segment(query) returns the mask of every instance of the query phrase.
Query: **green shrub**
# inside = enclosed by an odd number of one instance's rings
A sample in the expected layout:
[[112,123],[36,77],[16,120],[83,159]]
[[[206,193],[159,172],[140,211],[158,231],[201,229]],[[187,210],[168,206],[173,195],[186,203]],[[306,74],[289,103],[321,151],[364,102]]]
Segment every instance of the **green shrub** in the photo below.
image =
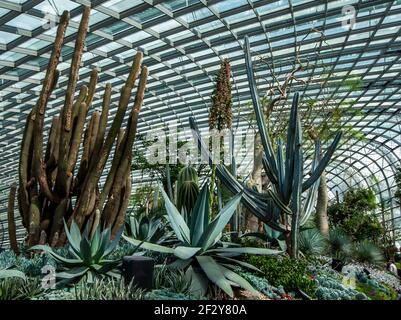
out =
[[278,287],[282,286],[287,292],[296,291],[300,289],[310,296],[314,297],[316,285],[307,272],[307,262],[304,260],[295,260],[288,257],[251,256],[247,256],[247,262],[248,262],[258,268],[262,271],[267,281],[272,285]]
[[384,257],[382,252],[375,244],[366,240],[360,242],[356,244],[353,251],[353,258],[359,262],[364,263],[375,265],[382,263],[384,261]]
[[374,241],[382,239],[384,232],[383,228],[378,217],[374,211],[377,208],[376,197],[373,191],[369,189],[358,188],[356,189],[350,188],[345,194],[342,202],[333,204],[328,209],[328,214],[330,222],[332,226],[341,228],[348,234],[352,236],[353,240],[359,241],[367,239]]

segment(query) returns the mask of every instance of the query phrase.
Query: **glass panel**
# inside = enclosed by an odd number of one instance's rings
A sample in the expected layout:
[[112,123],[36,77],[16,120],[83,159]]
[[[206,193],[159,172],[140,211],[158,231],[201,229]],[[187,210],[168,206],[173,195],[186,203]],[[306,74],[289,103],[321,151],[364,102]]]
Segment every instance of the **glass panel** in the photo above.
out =
[[15,18],[5,24],[14,27],[21,28],[32,31],[33,30],[43,25],[48,22],[46,19],[42,19],[31,16],[27,14],[24,13],[19,15]]
[[179,0],[169,0],[167,1],[163,1],[161,4],[168,9],[172,11],[174,11],[188,7],[192,5],[200,2],[200,0],[185,0],[187,1]]
[[12,34],[7,32],[0,31],[0,43],[5,44],[9,43],[13,41],[18,38],[19,38],[19,35],[15,34]]

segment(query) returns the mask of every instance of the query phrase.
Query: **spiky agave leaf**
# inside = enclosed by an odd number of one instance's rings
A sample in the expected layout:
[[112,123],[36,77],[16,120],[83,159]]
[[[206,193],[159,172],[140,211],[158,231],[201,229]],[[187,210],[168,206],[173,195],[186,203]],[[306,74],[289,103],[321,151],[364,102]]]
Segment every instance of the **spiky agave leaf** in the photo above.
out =
[[108,276],[114,276],[114,270],[120,262],[119,260],[107,260],[107,256],[114,250],[118,243],[122,233],[123,229],[118,232],[113,240],[111,238],[111,229],[107,228],[100,232],[100,226],[98,226],[91,240],[88,232],[81,235],[76,224],[72,221],[70,231],[65,224],[66,234],[70,242],[70,252],[71,257],[67,258],[63,257],[58,254],[50,247],[46,245],[38,245],[30,248],[30,250],[40,250],[45,252],[52,256],[63,270],[63,272],[58,272],[56,277],[60,280],[59,284],[66,284],[78,281],[85,277],[89,281],[93,281],[93,277]]
[[190,242],[184,241],[172,248],[157,244],[146,242],[140,242],[139,240],[123,236],[128,242],[137,245],[141,245],[142,249],[171,254],[175,256],[176,260],[168,265],[170,268],[174,268],[186,270],[186,274],[191,280],[190,291],[194,294],[205,294],[210,281],[225,291],[228,295],[233,296],[232,286],[239,287],[252,291],[253,289],[248,282],[237,274],[231,266],[236,265],[251,269],[255,271],[259,271],[257,268],[245,262],[232,258],[245,254],[276,254],[280,252],[271,249],[255,248],[245,248],[229,243],[219,241],[221,237],[223,229],[229,221],[241,199],[241,193],[233,198],[216,216],[213,221],[209,222],[209,211],[208,200],[209,192],[207,183],[205,183],[197,200],[189,221],[190,227],[186,224],[185,220],[178,212],[169,199],[166,194],[163,194],[168,214],[167,218],[175,225],[174,231],[179,233],[180,238],[183,239],[182,229],[187,232],[186,226],[189,232],[185,235],[191,240]]

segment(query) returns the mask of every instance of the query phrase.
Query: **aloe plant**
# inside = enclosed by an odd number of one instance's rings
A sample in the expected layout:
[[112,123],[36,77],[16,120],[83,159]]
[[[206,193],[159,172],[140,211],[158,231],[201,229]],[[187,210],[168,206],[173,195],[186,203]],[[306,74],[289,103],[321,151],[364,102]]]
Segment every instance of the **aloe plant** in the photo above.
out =
[[[329,148],[319,162],[320,146],[320,140],[316,141],[311,174],[306,179],[304,176],[302,140],[302,129],[298,112],[299,94],[295,93],[293,98],[289,121],[286,144],[278,137],[275,149],[268,133],[261,105],[254,75],[250,49],[249,39],[245,36],[245,56],[247,73],[254,110],[264,152],[263,161],[263,166],[267,176],[270,180],[271,186],[266,193],[259,193],[245,186],[234,177],[221,165],[216,165],[216,172],[219,178],[233,194],[243,192],[242,202],[248,209],[271,228],[284,233],[286,239],[288,250],[292,257],[298,258],[298,241],[299,229],[308,219],[312,211],[317,194],[319,183],[319,178],[329,162],[340,140],[342,133],[338,132]],[[190,124],[201,151],[208,159],[211,166],[212,159],[206,145],[201,136],[195,120],[191,117]],[[302,193],[308,191],[304,201],[302,201]]]
[[245,247],[240,247],[231,243],[224,243],[220,241],[225,227],[234,213],[241,199],[241,194],[236,195],[215,217],[212,221],[209,221],[209,187],[207,181],[201,190],[191,214],[186,222],[184,218],[179,212],[162,188],[161,189],[170,223],[179,242],[175,247],[168,247],[147,242],[142,243],[138,240],[122,236],[129,242],[135,245],[141,245],[141,248],[158,252],[172,254],[176,259],[168,266],[185,270],[187,276],[191,281],[191,293],[205,295],[210,282],[214,283],[230,296],[234,297],[232,286],[240,287],[255,292],[252,286],[243,278],[235,272],[235,265],[245,267],[257,271],[259,270],[251,265],[235,258],[243,254],[276,254],[280,252],[268,249]]
[[117,268],[122,260],[108,260],[107,257],[116,247],[119,242],[123,229],[122,227],[113,240],[111,238],[111,228],[106,228],[101,233],[99,225],[94,232],[89,232],[89,228],[86,228],[82,234],[78,225],[73,221],[69,231],[65,222],[64,225],[67,238],[69,243],[68,251],[69,257],[64,257],[58,254],[48,245],[37,245],[30,248],[30,250],[40,250],[45,252],[52,256],[63,271],[56,274],[57,278],[60,279],[60,283],[66,284],[79,281],[86,277],[88,283],[93,283],[95,278],[101,278],[105,276],[116,278],[120,278]]

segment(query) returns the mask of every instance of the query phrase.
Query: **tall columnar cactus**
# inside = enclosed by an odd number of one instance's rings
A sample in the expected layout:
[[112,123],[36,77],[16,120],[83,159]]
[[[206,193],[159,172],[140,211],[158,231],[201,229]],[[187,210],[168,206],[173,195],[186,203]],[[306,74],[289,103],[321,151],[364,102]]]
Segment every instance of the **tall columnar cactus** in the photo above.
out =
[[180,212],[184,206],[189,215],[194,207],[196,201],[199,194],[199,180],[197,172],[192,166],[186,166],[181,169],[178,175],[177,184],[177,207]]
[[[298,112],[299,96],[297,92],[294,96],[290,114],[286,145],[278,138],[274,149],[268,133],[260,102],[253,71],[248,37],[245,38],[246,53],[245,57],[248,78],[254,110],[264,152],[263,161],[264,169],[271,183],[271,187],[263,194],[246,187],[239,182],[221,165],[217,166],[216,171],[219,178],[233,194],[243,192],[242,202],[249,210],[265,223],[275,230],[283,232],[287,240],[287,248],[292,257],[297,258],[298,254],[298,241],[299,227],[307,221],[312,211],[317,192],[319,179],[322,172],[328,164],[340,140],[342,132],[338,133],[323,157],[319,162],[320,148],[320,141],[316,142],[311,174],[305,179],[304,174],[302,140],[302,130]],[[190,117],[190,123],[202,153],[208,155],[210,165],[212,160],[207,148],[201,137],[194,119]],[[308,191],[303,201],[302,193]]]
[[[130,170],[132,149],[135,138],[139,113],[143,102],[148,72],[146,65],[141,69],[143,55],[139,51],[135,57],[127,79],[122,89],[117,110],[110,129],[106,131],[112,88],[109,82],[105,87],[103,98],[102,111],[93,111],[87,124],[86,121],[96,89],[98,70],[92,70],[89,84],[80,86],[78,96],[74,99],[90,13],[90,8],[85,7],[77,34],[64,102],[59,115],[53,118],[46,147],[43,147],[43,132],[46,107],[51,94],[57,83],[58,75],[57,67],[65,34],[69,19],[69,13],[65,10],[60,20],[53,49],[38,101],[27,118],[21,146],[19,169],[18,203],[23,225],[28,231],[28,246],[46,242],[53,246],[65,244],[66,238],[63,225],[64,220],[70,224],[74,220],[81,229],[88,226],[90,231],[99,225],[111,227],[113,237],[123,225],[131,191],[131,183]],[[116,147],[110,170],[103,188],[98,184],[116,139]],[[134,103],[130,112],[126,129],[121,128],[135,84],[140,73],[140,77]]]
[[9,198],[8,205],[8,230],[10,245],[11,249],[18,255],[19,253],[19,249],[16,236],[16,226],[14,216],[14,210],[15,198],[17,187],[18,186],[14,183],[13,183],[10,188]]

